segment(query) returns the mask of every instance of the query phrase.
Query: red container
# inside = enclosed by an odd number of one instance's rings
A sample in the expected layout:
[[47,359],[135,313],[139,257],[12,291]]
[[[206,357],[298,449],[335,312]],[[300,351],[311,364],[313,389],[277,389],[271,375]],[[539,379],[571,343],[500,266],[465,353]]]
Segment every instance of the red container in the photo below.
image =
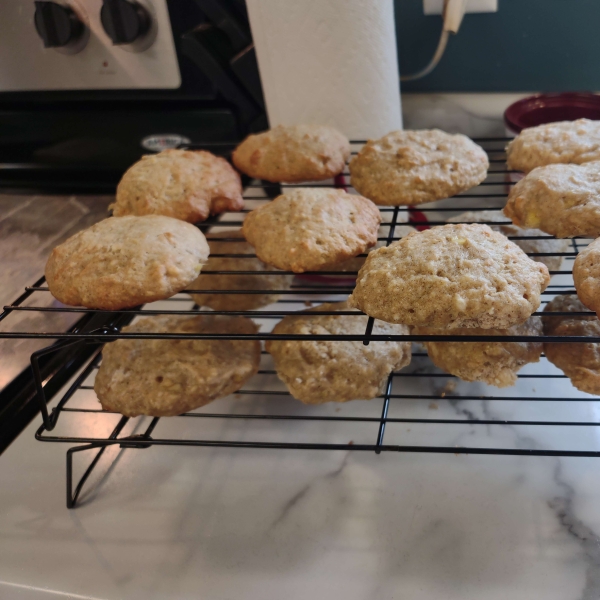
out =
[[547,123],[561,121],[570,121],[582,118],[587,118],[593,120],[600,120],[600,95],[589,93],[568,92],[564,93],[541,94],[525,98],[514,103],[507,108],[504,114],[505,124],[508,130],[516,135],[523,129]]

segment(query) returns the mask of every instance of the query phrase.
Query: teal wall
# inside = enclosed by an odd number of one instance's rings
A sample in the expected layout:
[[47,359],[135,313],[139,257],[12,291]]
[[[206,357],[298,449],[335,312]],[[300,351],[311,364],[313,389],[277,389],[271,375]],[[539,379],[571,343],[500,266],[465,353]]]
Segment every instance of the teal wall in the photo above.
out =
[[[498,91],[551,91],[584,90],[600,91],[600,0],[499,0],[499,12],[490,14],[470,14],[465,16],[459,33],[450,39],[445,54],[437,68],[425,79],[401,84],[403,91]],[[441,25],[441,17],[423,15],[423,0],[395,0],[400,69],[403,74],[416,72],[429,61],[436,47]]]

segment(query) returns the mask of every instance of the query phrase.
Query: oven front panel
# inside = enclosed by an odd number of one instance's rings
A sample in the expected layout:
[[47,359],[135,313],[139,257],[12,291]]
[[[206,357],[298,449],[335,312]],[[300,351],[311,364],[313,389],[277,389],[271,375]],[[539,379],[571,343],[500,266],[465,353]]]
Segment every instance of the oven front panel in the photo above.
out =
[[[32,0],[0,0],[0,91],[71,90],[106,89],[171,89],[180,87],[181,79],[166,0],[137,0],[137,7],[148,17],[145,32],[132,42],[115,44],[103,26],[101,19],[103,0],[59,0],[37,3]],[[81,25],[72,40],[62,46],[44,48],[43,33],[50,44],[64,41],[64,13],[62,9]],[[42,17],[41,13],[44,9],[50,11]],[[36,9],[38,24],[36,29]]]

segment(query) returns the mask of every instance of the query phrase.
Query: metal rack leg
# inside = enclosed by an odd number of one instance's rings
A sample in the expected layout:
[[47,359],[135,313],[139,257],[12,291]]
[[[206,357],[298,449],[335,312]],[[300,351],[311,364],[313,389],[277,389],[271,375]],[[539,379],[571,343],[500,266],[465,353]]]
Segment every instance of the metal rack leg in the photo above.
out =
[[381,453],[381,447],[384,439],[386,422],[389,408],[389,403],[392,389],[393,379],[393,372],[388,377],[381,416],[380,421],[376,445],[377,447],[375,451],[376,455]]
[[[75,507],[77,500],[85,483],[96,466],[98,462],[108,446],[106,443],[92,443],[70,448],[66,454],[66,481],[67,503],[67,508],[71,509]],[[80,479],[73,492],[73,457],[74,453],[95,449],[99,449],[92,461]],[[115,440],[130,418],[122,417],[108,439]]]
[[[70,448],[66,454],[66,485],[67,499],[66,504],[69,509],[74,508],[83,486],[107,447],[106,445],[99,446],[92,444]],[[94,458],[79,481],[73,493],[73,453],[93,449],[98,447],[99,449]]]
[[44,391],[43,376],[40,367],[39,361],[42,357],[50,354],[57,353],[70,349],[71,354],[68,358],[65,353],[64,362],[68,362],[71,357],[75,357],[79,352],[84,342],[78,340],[74,341],[65,340],[46,348],[36,351],[31,355],[30,362],[38,400],[44,424],[47,430],[50,431],[55,427],[55,419],[48,414],[47,404],[48,400]]

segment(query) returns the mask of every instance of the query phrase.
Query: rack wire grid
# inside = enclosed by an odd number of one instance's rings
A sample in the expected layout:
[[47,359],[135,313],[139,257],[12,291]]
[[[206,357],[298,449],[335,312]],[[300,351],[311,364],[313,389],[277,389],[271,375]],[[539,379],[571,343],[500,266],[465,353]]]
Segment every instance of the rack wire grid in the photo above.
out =
[[[269,355],[263,351],[259,373],[235,394],[192,412],[171,418],[129,417],[101,410],[93,391],[93,380],[101,359],[102,344],[121,338],[152,339],[269,339],[354,341],[366,344],[378,341],[422,341],[499,342],[499,338],[491,336],[374,335],[372,317],[361,335],[271,335],[273,325],[285,316],[325,301],[344,300],[352,290],[353,281],[332,279],[339,271],[323,271],[296,277],[291,289],[281,289],[278,303],[253,311],[211,312],[252,317],[261,327],[257,334],[182,334],[122,333],[121,328],[139,315],[166,315],[199,310],[187,293],[208,293],[201,290],[187,290],[170,299],[130,310],[110,312],[63,306],[52,299],[42,276],[0,314],[0,338],[44,338],[55,343],[33,354],[30,360],[43,421],[36,433],[36,440],[76,445],[67,450],[67,507],[74,507],[83,486],[108,446],[118,446],[123,449],[176,446],[395,452],[599,457],[596,397],[576,391],[562,372],[545,360],[521,369],[516,386],[500,390],[480,383],[465,383],[433,366],[422,346],[413,343],[412,365],[389,375],[384,393],[375,400],[306,406],[293,399],[277,376]],[[477,187],[446,200],[414,207],[380,207],[383,221],[378,241],[385,246],[401,238],[407,224],[419,228],[445,224],[447,218],[464,212],[503,208],[509,188],[520,175],[505,168],[505,138],[476,139],[488,153],[491,164],[487,179]],[[21,311],[81,313],[80,321],[68,331],[11,331],[10,316]],[[203,231],[240,227],[244,214],[292,186],[253,181],[245,188],[246,208],[200,225]],[[591,240],[573,239],[560,271],[551,271],[552,281],[544,293],[541,309],[556,294],[575,294],[571,273],[574,257]],[[505,336],[502,341],[540,341],[566,343],[598,343],[600,338],[574,336],[557,337]],[[73,454],[94,449],[94,456],[75,485],[73,470]],[[506,434],[503,446],[484,433],[499,425],[507,432],[536,430],[536,438]],[[61,371],[72,378],[49,405],[53,381]],[[348,171],[331,182],[307,185],[349,188]],[[86,365],[74,375],[69,366],[87,349]],[[570,447],[556,447],[556,428],[569,428],[571,435],[559,438]],[[43,366],[50,355],[59,366],[49,376]],[[575,406],[583,407],[586,420],[569,419]],[[264,290],[222,290],[222,294],[261,294]],[[222,254],[218,256],[246,259],[249,255]],[[354,155],[365,142],[352,142]],[[360,311],[348,310],[334,314],[361,315]],[[256,274],[261,272],[240,270],[227,273]],[[584,317],[593,313],[580,313],[558,313]],[[203,276],[226,273],[203,270]],[[548,434],[541,438],[537,435],[542,427]],[[552,253],[536,253],[529,256],[552,256]],[[332,314],[321,310],[308,315]]]

